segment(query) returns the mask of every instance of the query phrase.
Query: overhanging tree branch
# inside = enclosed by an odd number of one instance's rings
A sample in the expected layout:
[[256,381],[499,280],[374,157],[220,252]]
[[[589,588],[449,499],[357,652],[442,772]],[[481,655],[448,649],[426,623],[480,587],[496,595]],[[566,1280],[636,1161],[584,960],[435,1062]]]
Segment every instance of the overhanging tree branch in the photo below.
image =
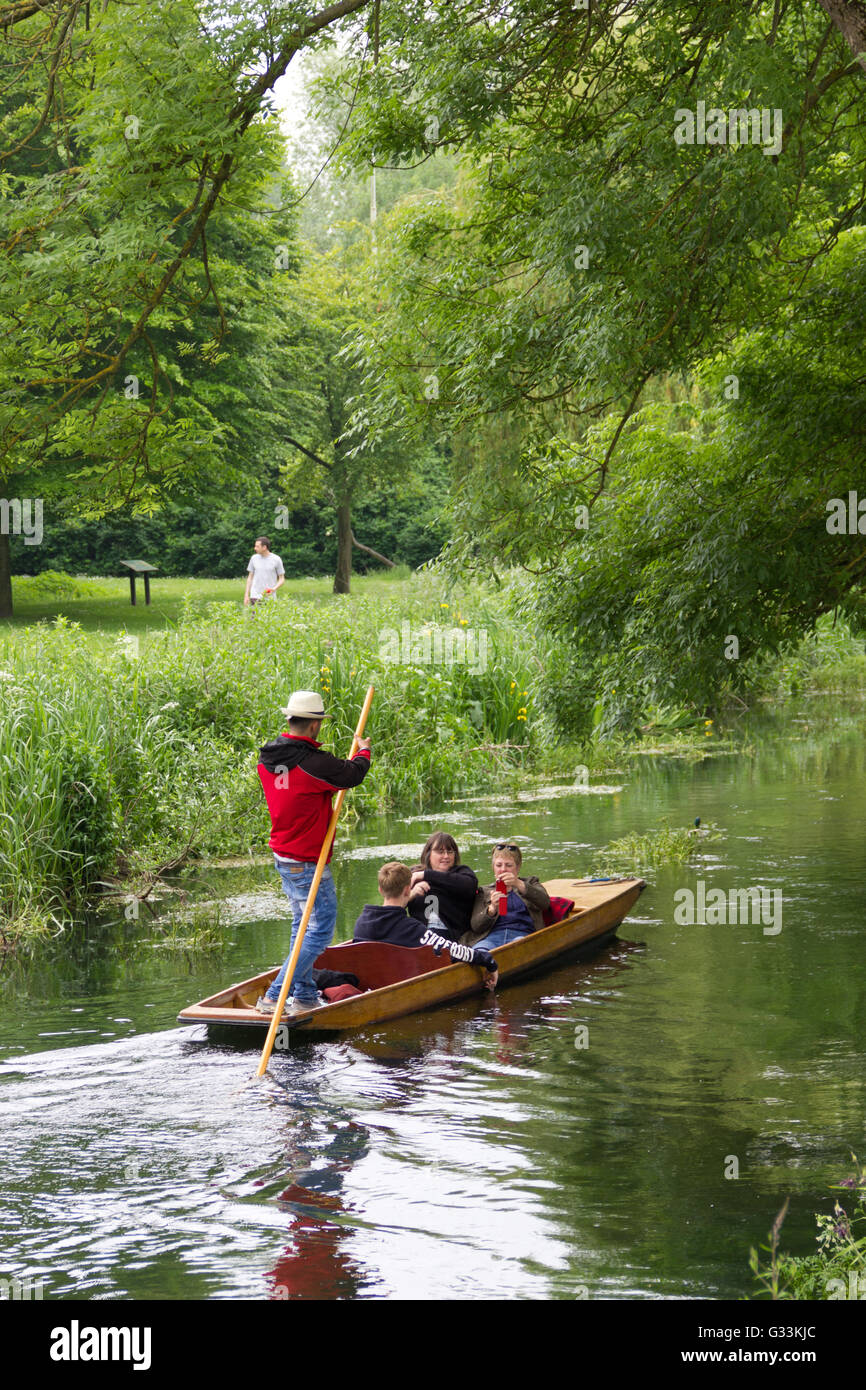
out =
[[[107,386],[131,350],[142,338],[148,322],[174,280],[180,268],[203,238],[205,227],[224,187],[231,175],[236,161],[234,153],[226,151],[211,178],[210,189],[192,229],[180,250],[167,267],[154,290],[148,296],[143,311],[107,365],[92,376],[76,379],[50,407],[41,423],[78,400],[98,383]],[[229,120],[236,124],[238,137],[244,133],[260,109],[262,99],[285,72],[292,58],[307,40],[338,20],[366,7],[371,0],[340,0],[309,18],[288,34],[276,58],[249,89],[237,100],[229,113]],[[47,4],[36,1],[0,8],[0,29],[46,11]],[[57,50],[57,63],[68,31],[80,7],[81,0],[71,0]],[[10,446],[19,443],[29,431],[20,430],[6,441]],[[193,205],[198,201],[202,186],[201,178]],[[44,114],[31,135],[42,126]]]
[[58,38],[52,57],[51,65],[48,73],[46,94],[42,110],[35,125],[17,144],[0,154],[0,160],[4,160],[17,153],[26,146],[43,127],[47,118],[53,102],[56,78],[64,53],[67,35],[77,15],[83,0],[73,0],[71,7],[61,24]]
[[318,455],[290,436],[285,435],[286,440],[304,454],[311,460],[328,471],[332,471],[332,465],[323,459]]
[[244,130],[258,111],[262,98],[284,74],[293,56],[307,40],[340,19],[366,7],[371,0],[338,0],[338,2],[319,12],[289,34],[275,59],[238,101],[230,114],[231,119],[240,121],[240,129]]
[[351,535],[352,544],[362,551],[372,556],[385,565],[392,568],[396,567],[394,562],[370,547],[360,542],[352,530]]

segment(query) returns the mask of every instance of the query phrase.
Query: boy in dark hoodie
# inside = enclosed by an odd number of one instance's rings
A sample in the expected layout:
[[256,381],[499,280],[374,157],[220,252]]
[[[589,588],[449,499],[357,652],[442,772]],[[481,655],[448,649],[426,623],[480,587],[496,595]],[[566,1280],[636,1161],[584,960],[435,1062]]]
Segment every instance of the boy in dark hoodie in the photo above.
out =
[[407,911],[407,905],[413,892],[411,884],[412,872],[409,867],[397,861],[389,861],[378,872],[378,886],[383,898],[383,905],[366,905],[355,923],[353,941],[381,941],[408,947],[431,945],[437,954],[444,948],[448,949],[453,963],[462,962],[481,966],[485,972],[484,987],[493,990],[499,977],[495,959],[487,950],[464,946],[449,940],[410,916]]

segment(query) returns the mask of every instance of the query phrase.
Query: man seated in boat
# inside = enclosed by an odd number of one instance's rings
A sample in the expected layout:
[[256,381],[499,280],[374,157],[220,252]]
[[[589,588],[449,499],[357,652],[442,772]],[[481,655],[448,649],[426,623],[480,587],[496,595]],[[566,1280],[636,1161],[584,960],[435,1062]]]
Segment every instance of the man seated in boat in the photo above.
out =
[[478,882],[475,874],[468,866],[461,864],[459,848],[455,839],[444,831],[435,831],[427,840],[421,852],[419,864],[412,869],[412,890],[408,904],[409,915],[419,922],[423,922],[456,943],[470,927],[472,911],[478,891]]
[[413,948],[430,944],[438,954],[443,948],[448,948],[453,963],[462,962],[481,966],[485,972],[484,985],[491,990],[495,987],[498,975],[496,962],[488,950],[459,944],[446,938],[425,922],[419,922],[408,914],[407,907],[412,895],[412,871],[408,866],[397,861],[390,861],[381,867],[378,874],[378,886],[383,899],[382,905],[365,905],[355,924],[353,940],[357,942],[375,941]]
[[523,857],[517,844],[501,843],[494,847],[492,865],[495,882],[481,889],[473,910],[470,930],[461,937],[462,942],[477,949],[492,950],[544,926],[543,912],[550,907],[549,895],[536,876],[519,876]]

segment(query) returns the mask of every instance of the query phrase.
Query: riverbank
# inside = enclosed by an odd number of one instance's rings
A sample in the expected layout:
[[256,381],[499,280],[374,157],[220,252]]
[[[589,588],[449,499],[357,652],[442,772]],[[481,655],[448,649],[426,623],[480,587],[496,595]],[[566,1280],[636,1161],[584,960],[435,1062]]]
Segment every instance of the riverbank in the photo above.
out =
[[[0,755],[5,771],[0,794],[0,901],[6,942],[55,930],[112,880],[140,892],[155,875],[196,856],[243,854],[267,842],[268,822],[255,769],[259,746],[285,727],[281,709],[293,688],[321,688],[330,713],[324,745],[346,752],[368,684],[377,687],[370,728],[375,744],[375,774],[347,800],[345,820],[399,806],[418,809],[522,773],[553,736],[532,699],[539,679],[554,657],[551,644],[527,646],[520,628],[488,593],[458,594],[430,575],[361,584],[352,596],[327,595],[319,580],[287,583],[277,602],[250,610],[235,602],[196,601],[190,581],[179,616],[146,633],[79,626],[64,616],[0,635]],[[105,593],[94,595],[104,624]]]
[[[377,687],[370,729],[375,745],[375,773],[346,800],[345,823],[390,811],[422,811],[487,787],[512,791],[539,776],[582,785],[628,758],[660,754],[696,758],[734,748],[740,736],[724,740],[717,721],[683,709],[652,709],[634,737],[575,745],[561,740],[545,699],[558,670],[567,670],[567,654],[554,639],[531,635],[510,609],[507,593],[481,587],[453,588],[434,573],[361,580],[352,596],[329,595],[322,580],[290,581],[275,604],[244,610],[234,589],[214,600],[212,582],[180,581],[179,610],[144,630],[129,631],[128,619],[143,612],[122,607],[122,580],[77,580],[80,623],[65,616],[0,632],[0,761],[0,912],[4,945],[52,934],[106,890],[141,897],[160,875],[191,860],[247,856],[263,849],[269,826],[255,768],[258,748],[282,729],[281,708],[292,688],[321,688],[331,714],[324,744],[339,754],[348,748],[367,684]],[[866,657],[848,648],[841,655],[847,682],[866,684]],[[822,672],[820,636],[810,669]]]

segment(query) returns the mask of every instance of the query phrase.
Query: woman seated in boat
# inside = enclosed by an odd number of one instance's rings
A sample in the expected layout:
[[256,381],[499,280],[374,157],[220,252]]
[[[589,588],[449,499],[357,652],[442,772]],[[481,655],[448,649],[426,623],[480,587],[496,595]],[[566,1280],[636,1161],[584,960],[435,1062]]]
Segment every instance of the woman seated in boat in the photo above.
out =
[[411,894],[412,872],[407,865],[391,860],[378,871],[378,887],[384,903],[365,906],[355,924],[353,938],[356,942],[375,941],[413,948],[430,944],[438,954],[444,948],[448,949],[453,963],[462,962],[481,966],[485,971],[485,987],[494,989],[497,979],[497,968],[495,960],[487,949],[458,944],[442,935],[425,921],[420,922],[408,914],[407,909]]
[[[460,938],[463,943],[479,949],[492,950],[544,926],[543,912],[550,907],[549,895],[536,876],[519,876],[523,857],[517,844],[501,843],[494,847],[492,865],[495,882],[481,889],[472,914],[470,930]],[[506,904],[504,914],[499,906],[502,901]],[[502,884],[505,891],[499,889],[496,884]]]
[[472,912],[478,891],[478,882],[475,873],[460,861],[460,853],[456,840],[449,834],[439,831],[430,835],[421,852],[420,863],[413,868],[408,912],[418,923],[424,923],[450,939],[457,941],[470,929]]

